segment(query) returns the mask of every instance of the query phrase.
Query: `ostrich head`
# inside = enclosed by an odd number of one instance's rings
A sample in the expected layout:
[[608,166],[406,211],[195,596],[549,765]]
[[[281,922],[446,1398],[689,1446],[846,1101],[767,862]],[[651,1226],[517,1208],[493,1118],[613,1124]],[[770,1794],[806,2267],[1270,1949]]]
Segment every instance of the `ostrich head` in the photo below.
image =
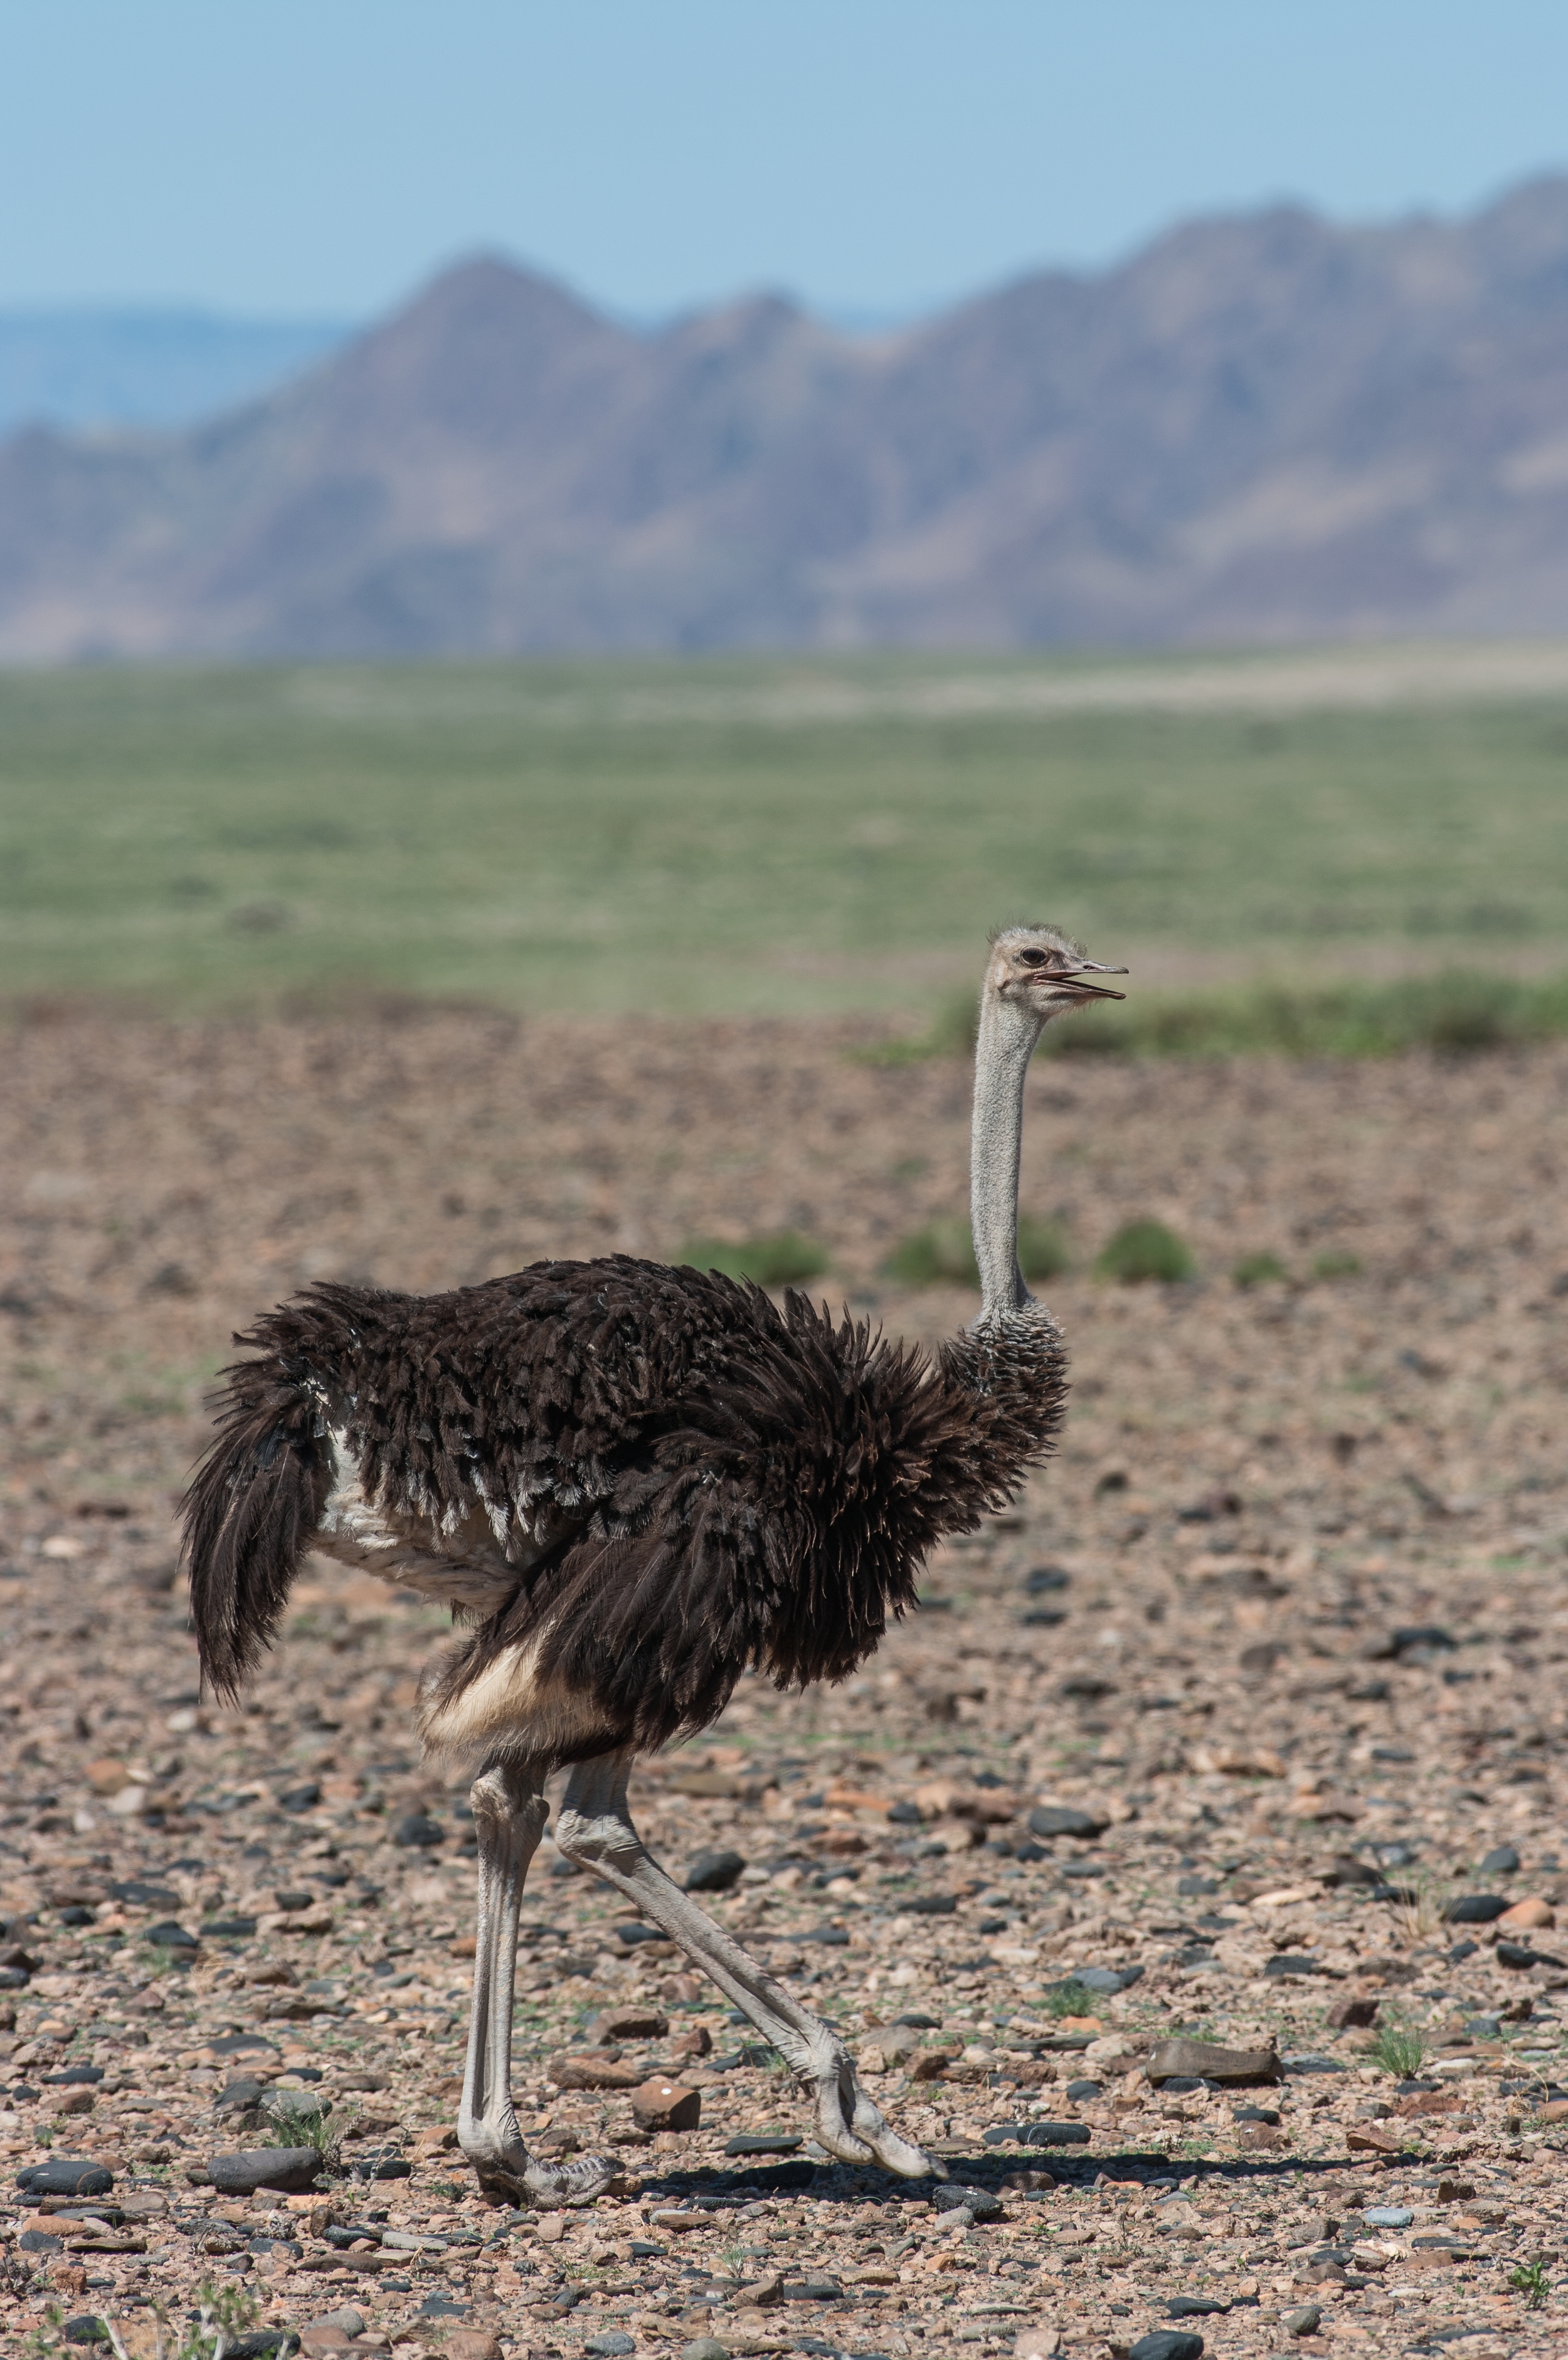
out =
[[1087,959],[1080,945],[1057,929],[1044,925],[1017,925],[997,930],[991,938],[991,951],[982,989],[982,1022],[990,1006],[1007,1032],[1028,1036],[1032,1047],[1045,1023],[1056,1016],[1099,999],[1123,1000],[1125,994],[1089,979],[1098,976],[1126,973],[1126,968],[1105,967]]
[[1048,1021],[1091,1000],[1125,997],[1091,978],[1127,972],[1090,961],[1071,938],[1047,925],[1005,927],[992,936],[981,992],[977,1043],[971,1154],[971,1220],[982,1292],[981,1324],[1038,1315],[1016,1264],[1018,1187],[1025,1076],[1042,1031]]

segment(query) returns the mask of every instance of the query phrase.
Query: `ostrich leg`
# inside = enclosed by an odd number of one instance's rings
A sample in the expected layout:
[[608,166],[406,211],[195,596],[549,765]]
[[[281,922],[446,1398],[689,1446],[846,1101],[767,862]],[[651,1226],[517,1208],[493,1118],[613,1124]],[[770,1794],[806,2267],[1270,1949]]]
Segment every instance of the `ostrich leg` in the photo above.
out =
[[474,2165],[482,2192],[494,2202],[562,2204],[587,2203],[602,2192],[617,2173],[614,2163],[589,2156],[555,2169],[530,2158],[521,2136],[510,2092],[510,2077],[515,1963],[520,1905],[528,1868],[549,1813],[536,1764],[499,1762],[488,1765],[469,1789],[478,1846],[478,1911],[472,2014],[458,2134],[461,2149]]
[[838,2159],[863,2165],[873,2161],[902,2176],[946,2178],[945,2169],[893,2133],[858,2083],[849,2053],[833,2031],[772,1978],[671,1880],[648,1853],[630,1819],[626,1797],[632,1754],[626,1752],[598,1756],[573,1769],[557,1821],[556,1841],[563,1853],[590,1867],[624,1894],[701,1968],[782,2053],[802,2084],[815,2098],[815,2136]]

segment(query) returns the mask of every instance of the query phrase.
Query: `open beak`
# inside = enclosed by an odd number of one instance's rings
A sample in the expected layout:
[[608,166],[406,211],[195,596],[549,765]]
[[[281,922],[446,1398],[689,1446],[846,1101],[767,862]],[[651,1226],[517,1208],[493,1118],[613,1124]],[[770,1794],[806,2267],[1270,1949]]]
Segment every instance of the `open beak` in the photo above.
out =
[[1124,967],[1113,967],[1085,960],[1073,969],[1041,973],[1040,980],[1058,989],[1065,988],[1085,999],[1101,998],[1121,1000],[1125,999],[1125,993],[1108,987],[1094,984],[1085,979],[1091,975],[1124,975],[1130,971]]

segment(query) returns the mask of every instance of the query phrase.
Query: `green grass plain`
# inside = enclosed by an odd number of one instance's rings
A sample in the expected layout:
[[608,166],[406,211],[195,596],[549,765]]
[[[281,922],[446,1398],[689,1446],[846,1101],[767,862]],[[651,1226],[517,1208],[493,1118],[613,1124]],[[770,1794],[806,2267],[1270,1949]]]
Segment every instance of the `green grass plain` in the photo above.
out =
[[[0,1000],[103,994],[192,1011],[375,991],[477,999],[522,1009],[697,1012],[902,1011],[917,1032],[973,970],[978,938],[1000,919],[1039,915],[1069,927],[1101,956],[1195,960],[1204,975],[1298,983],[1355,977],[1375,953],[1384,970],[1554,967],[1568,932],[1568,694],[1182,711],[1138,702],[1072,707],[1073,663],[1038,658],[905,657],[81,672],[0,675]],[[1067,689],[1066,709],[1030,709],[1026,691]]]

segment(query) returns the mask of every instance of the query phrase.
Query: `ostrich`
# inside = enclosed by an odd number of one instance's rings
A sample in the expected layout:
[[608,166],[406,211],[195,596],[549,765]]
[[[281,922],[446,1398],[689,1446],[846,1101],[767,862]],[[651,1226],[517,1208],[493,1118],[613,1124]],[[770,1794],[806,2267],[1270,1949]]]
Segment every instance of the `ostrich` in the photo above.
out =
[[1047,1021],[1090,1000],[1125,996],[1090,979],[1109,973],[1054,928],[1018,925],[993,935],[981,988],[973,1107],[970,1211],[983,1302],[977,1322],[928,1357],[787,1293],[782,1309],[754,1286],[622,1256],[546,1264],[427,1298],[338,1284],[317,1284],[235,1339],[255,1352],[228,1369],[218,1433],[183,1502],[193,1616],[204,1677],[231,1699],[273,1638],[300,1559],[311,1548],[447,1603],[473,1633],[422,1676],[416,1720],[433,1757],[479,1765],[471,1790],[478,1866],[477,1943],[459,2140],[494,2203],[587,2203],[611,2182],[614,2163],[593,2156],[550,2166],[526,2151],[510,2093],[515,1953],[523,1880],[548,1817],[545,1779],[569,1769],[555,1839],[563,1856],[599,1874],[688,1955],[781,2053],[815,2104],[814,2136],[834,2158],[916,2178],[941,2169],[894,2132],[859,2085],[844,2044],[667,1877],[640,1841],[627,1804],[633,1757],[714,1722],[748,1667],[783,1687],[846,1677],[914,1601],[916,1574],[932,1545],[1003,1505],[1052,1444],[1065,1409],[1065,1353],[1056,1322],[1025,1288],[1014,1251],[1025,1071]]

